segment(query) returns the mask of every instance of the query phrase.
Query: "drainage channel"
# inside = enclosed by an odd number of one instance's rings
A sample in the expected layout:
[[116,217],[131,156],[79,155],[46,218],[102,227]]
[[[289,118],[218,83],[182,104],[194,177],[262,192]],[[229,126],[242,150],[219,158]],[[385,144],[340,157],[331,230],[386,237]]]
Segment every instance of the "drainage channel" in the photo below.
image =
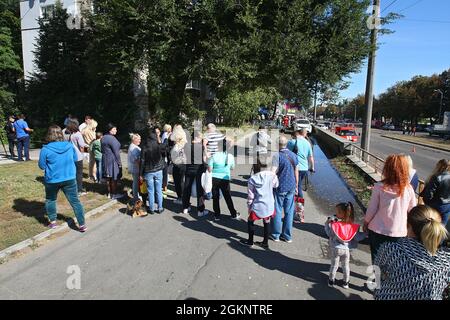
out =
[[349,189],[346,183],[336,171],[325,154],[317,143],[316,139],[312,136],[311,141],[313,142],[314,146],[315,173],[310,175],[310,185],[308,191],[309,196],[313,198],[318,205],[322,208],[321,213],[325,216],[329,216],[335,213],[335,205],[341,202],[353,202],[355,209],[355,215],[358,222],[361,222],[364,213],[362,209],[358,204],[353,194]]

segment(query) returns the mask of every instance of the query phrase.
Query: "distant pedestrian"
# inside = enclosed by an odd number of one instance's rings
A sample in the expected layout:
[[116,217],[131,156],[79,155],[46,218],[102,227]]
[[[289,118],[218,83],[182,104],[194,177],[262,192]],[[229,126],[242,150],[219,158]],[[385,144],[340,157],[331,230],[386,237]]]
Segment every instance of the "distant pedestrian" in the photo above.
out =
[[409,175],[410,183],[414,191],[416,192],[418,188],[419,184],[419,178],[416,169],[414,169],[413,162],[411,156],[407,155],[406,158],[408,162],[409,168]]
[[[92,119],[87,125],[81,132],[84,140],[87,145],[90,145],[96,138],[96,130],[98,125],[97,121],[96,121]],[[92,152],[88,152],[87,155],[88,155],[89,169],[89,176],[95,183],[97,179],[96,174],[96,165],[95,158]]]
[[412,131],[412,127],[410,126],[408,126],[408,135],[411,135]]
[[86,194],[86,192],[83,188],[83,165],[84,153],[89,147],[84,141],[83,137],[78,128],[75,122],[70,121],[66,129],[66,137],[67,141],[71,142],[75,148],[77,154],[76,171],[77,182],[78,190],[79,195],[81,196]]
[[295,133],[296,137],[288,142],[288,149],[298,156],[298,169],[299,173],[298,186],[298,195],[300,198],[304,198],[302,187],[302,182],[309,170],[314,171],[315,169],[314,162],[314,158],[311,143],[307,139],[307,131],[304,127]]
[[248,246],[252,246],[254,242],[255,226],[255,222],[259,220],[263,220],[264,232],[264,237],[262,242],[255,242],[258,245],[264,248],[268,249],[269,247],[268,241],[270,232],[270,220],[276,215],[275,204],[273,193],[273,189],[278,187],[279,183],[277,175],[271,171],[271,166],[268,165],[268,160],[267,155],[263,155],[258,160],[257,169],[248,181],[248,193],[247,202],[249,215],[247,224],[248,226],[248,240],[242,240],[241,243]]
[[231,142],[226,139],[222,139],[222,144],[219,148],[209,160],[208,167],[209,172],[212,172],[212,185],[213,207],[216,221],[220,219],[221,215],[220,204],[220,193],[222,193],[232,218],[237,220],[240,218],[240,214],[236,210],[233,203],[230,186],[231,176],[231,171],[235,166],[234,156],[230,152],[232,146]]
[[261,156],[265,157],[268,153],[268,149],[269,145],[272,142],[270,137],[267,133],[267,131],[264,126],[260,126],[258,130],[252,137],[250,143],[251,148],[252,146],[253,154],[253,172],[257,172],[261,171],[257,168],[258,162],[259,157]]
[[448,288],[450,276],[450,253],[449,249],[439,248],[441,244],[449,235],[443,226],[440,214],[434,209],[428,206],[419,205],[410,211],[407,218],[407,230],[408,238],[403,238],[393,243],[386,243],[380,247],[374,264],[379,267],[381,274],[381,280],[374,294],[375,300],[442,300],[445,288]]
[[174,143],[174,145],[170,152],[170,156],[173,166],[173,177],[175,189],[177,196],[177,200],[173,203],[177,204],[182,205],[182,200],[184,184],[185,177],[186,163],[187,160],[184,148],[187,142],[186,133],[180,125],[175,127],[173,132],[170,138]]
[[[18,161],[30,161],[29,149],[30,143],[30,137],[29,133],[33,132],[33,129],[30,129],[27,122],[25,120],[25,114],[19,114],[18,119],[14,123],[14,127],[16,135],[17,141]],[[25,160],[23,159],[25,156]]]
[[203,137],[201,131],[195,130],[192,135],[191,140],[185,146],[186,161],[185,176],[182,201],[183,199],[183,214],[188,214],[190,211],[190,200],[193,187],[196,191],[198,217],[202,217],[208,215],[209,211],[205,209],[205,201],[201,178],[206,169],[206,153],[203,144]]
[[40,169],[44,170],[44,181],[46,197],[46,201],[45,206],[49,221],[49,227],[53,229],[57,227],[57,209],[56,205],[57,201],[57,197],[59,190],[63,191],[69,203],[72,207],[79,226],[79,231],[84,233],[87,229],[85,223],[84,210],[77,193],[76,168],[75,163],[79,160],[74,146],[69,142],[65,142],[60,126],[51,126],[48,130],[46,140],[47,144],[44,145],[40,153],[39,160],[39,165]]
[[372,190],[372,195],[364,219],[364,231],[369,233],[369,238],[372,260],[373,263],[381,245],[386,242],[394,242],[407,236],[406,222],[408,213],[417,203],[416,197],[413,189],[410,184],[408,160],[405,155],[390,155],[386,160],[383,170],[383,180],[379,183],[375,184]]
[[[161,143],[165,145],[167,149],[168,148],[170,139],[170,135],[172,134],[172,126],[168,124],[165,124],[163,128],[163,132],[161,138]],[[166,193],[168,189],[167,190],[168,184],[168,168],[170,164],[170,153],[168,153],[168,154],[165,158],[165,165],[163,171],[163,193]]]
[[132,184],[133,201],[136,202],[139,198],[139,175],[140,177],[139,171],[141,151],[140,145],[141,143],[141,137],[139,134],[131,133],[130,136],[131,142],[129,146],[128,153],[128,171],[132,176],[133,181]]
[[[166,155],[166,145],[158,143],[158,138],[154,131],[152,131],[141,151],[140,168],[140,181],[142,182],[145,180],[147,186],[149,206],[147,210],[150,214],[154,214],[156,212],[160,214],[164,212],[163,204],[162,183],[163,178],[162,174],[164,166],[164,158]],[[158,208],[155,211],[155,201]]]
[[424,188],[421,194],[426,205],[430,206],[440,212],[442,220],[442,223],[446,226],[448,222],[450,214],[450,161],[446,159],[441,159],[436,165],[431,175],[427,180]]
[[207,131],[204,138],[204,143],[206,148],[207,154],[208,159],[214,156],[215,153],[218,152],[219,148],[221,148],[223,141],[226,137],[221,132],[217,130],[216,126],[211,123],[207,125]]
[[412,129],[412,135],[415,136],[416,136],[416,130],[417,130],[416,126],[413,126]]
[[404,125],[403,128],[402,132],[403,130],[403,135],[405,135],[408,129],[406,125]]
[[9,116],[8,121],[5,126],[4,129],[6,133],[7,137],[10,155],[10,157],[12,160],[15,156],[14,148],[17,143],[16,131],[14,125],[15,119],[13,115]]
[[94,119],[90,116],[88,115],[85,116],[85,121],[81,124],[79,126],[79,131],[82,132],[83,132],[84,129],[89,125],[90,125],[93,120]]
[[298,165],[298,157],[287,148],[288,141],[285,136],[280,136],[278,140],[279,148],[279,153],[274,155],[272,169],[277,175],[279,182],[279,186],[274,190],[275,200],[276,215],[271,221],[271,240],[278,242],[280,239],[288,243],[292,242],[292,227],[293,223],[295,206],[294,205],[294,198],[298,191],[298,182],[299,178]]
[[89,145],[90,152],[95,160],[96,165],[96,169],[95,182],[100,183],[103,177],[102,170],[102,157],[101,140],[103,137],[103,133],[101,132],[96,132],[96,138],[95,140],[91,142],[90,147]]
[[67,126],[70,120],[74,119],[73,118],[72,114],[68,114],[64,121],[64,127],[68,127]]
[[109,122],[106,132],[101,141],[102,157],[102,167],[103,177],[107,179],[108,195],[111,199],[119,199],[124,197],[124,194],[117,193],[117,186],[118,182],[122,177],[122,164],[120,154],[121,145],[115,136],[116,136],[117,132],[117,127],[113,124]]
[[350,275],[350,249],[356,249],[359,241],[363,240],[367,235],[359,231],[360,225],[354,223],[354,208],[352,202],[347,203],[339,203],[336,207],[336,213],[334,218],[329,217],[325,224],[325,231],[329,239],[329,250],[331,257],[331,263],[328,286],[333,287],[335,284],[336,273],[339,267],[340,261],[342,264],[342,268],[344,275],[344,282],[343,286],[345,289],[349,289]]

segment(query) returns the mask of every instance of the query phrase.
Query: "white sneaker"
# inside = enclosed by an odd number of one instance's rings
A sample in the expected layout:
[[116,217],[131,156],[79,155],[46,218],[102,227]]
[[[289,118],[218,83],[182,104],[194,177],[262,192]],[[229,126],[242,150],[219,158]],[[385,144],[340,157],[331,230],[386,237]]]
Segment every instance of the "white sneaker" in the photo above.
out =
[[203,211],[199,211],[198,213],[198,217],[203,217],[208,215],[209,213],[210,212],[206,209]]
[[189,214],[191,212],[191,208],[187,208],[189,209],[183,209],[183,214]]

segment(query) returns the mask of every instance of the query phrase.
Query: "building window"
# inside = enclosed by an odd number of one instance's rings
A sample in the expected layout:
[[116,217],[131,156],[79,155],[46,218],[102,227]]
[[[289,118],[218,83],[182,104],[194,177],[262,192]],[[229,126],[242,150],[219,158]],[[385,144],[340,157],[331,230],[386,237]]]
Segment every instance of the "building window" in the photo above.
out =
[[53,18],[54,13],[55,9],[55,5],[53,4],[51,5],[46,5],[41,7],[41,18],[45,20],[49,20],[49,19]]

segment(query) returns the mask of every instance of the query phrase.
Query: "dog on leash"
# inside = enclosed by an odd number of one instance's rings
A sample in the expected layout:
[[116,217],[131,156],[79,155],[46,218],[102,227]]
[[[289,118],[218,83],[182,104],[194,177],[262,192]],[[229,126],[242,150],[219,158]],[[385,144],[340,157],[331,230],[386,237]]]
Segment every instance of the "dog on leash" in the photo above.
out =
[[127,205],[127,214],[131,215],[133,217],[131,218],[140,217],[144,217],[148,215],[148,214],[146,211],[144,204],[142,200],[138,200],[133,203],[134,202],[129,202]]

